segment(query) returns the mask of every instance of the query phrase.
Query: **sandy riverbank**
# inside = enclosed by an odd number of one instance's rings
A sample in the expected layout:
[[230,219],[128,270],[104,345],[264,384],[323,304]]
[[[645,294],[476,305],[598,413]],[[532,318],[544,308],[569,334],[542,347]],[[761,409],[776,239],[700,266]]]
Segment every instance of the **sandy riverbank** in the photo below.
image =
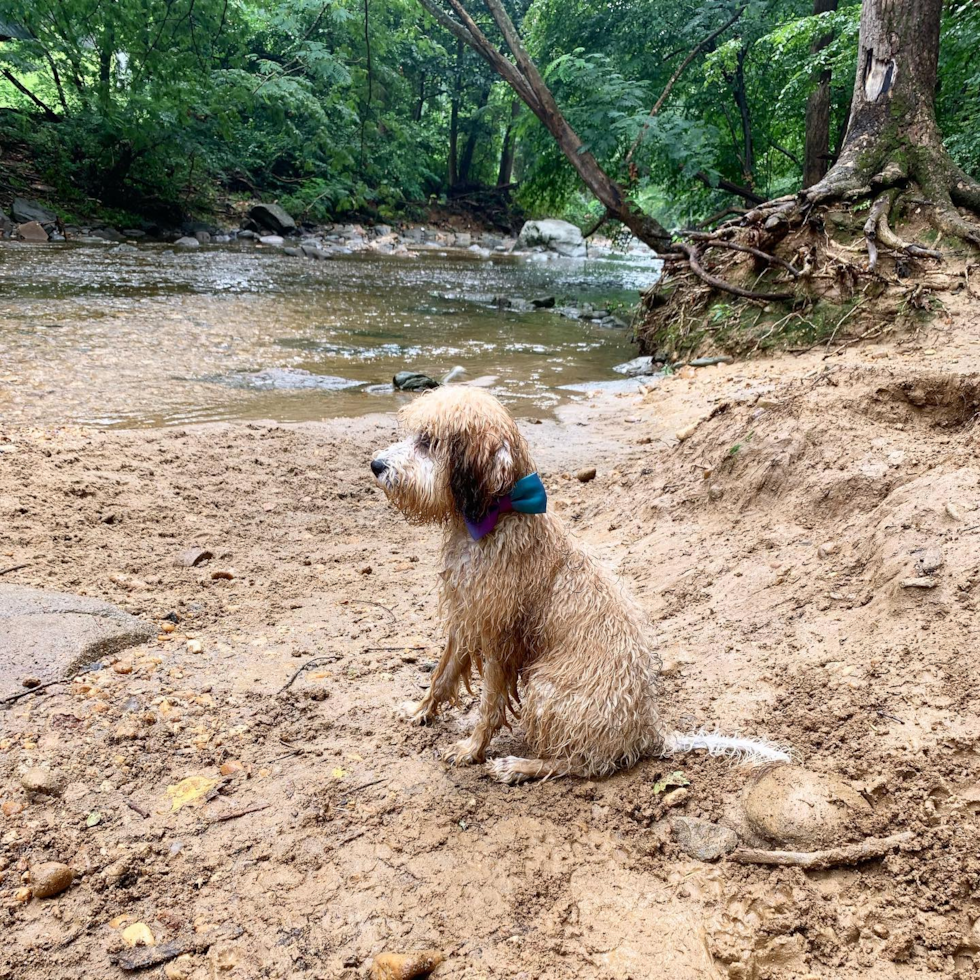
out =
[[[366,468],[373,448],[391,440],[394,420],[381,416],[290,426],[251,422],[155,431],[6,430],[0,465],[0,566],[29,563],[3,580],[99,596],[158,623],[160,637],[78,682],[0,713],[0,802],[15,804],[0,821],[0,922],[8,939],[0,953],[0,977],[45,980],[119,974],[109,961],[127,924],[145,923],[158,943],[191,931],[240,926],[243,934],[169,964],[169,978],[360,977],[376,952],[435,946],[448,955],[435,976],[557,978],[972,975],[976,953],[980,715],[976,712],[980,515],[975,338],[964,319],[940,347],[933,336],[894,346],[709,368],[642,394],[594,399],[526,429],[556,506],[581,538],[623,575],[654,623],[664,667],[664,715],[683,728],[705,724],[788,741],[809,768],[840,774],[873,805],[872,832],[915,831],[914,845],[879,862],[821,873],[700,863],[683,855],[660,823],[667,811],[652,787],[657,774],[682,767],[692,786],[674,812],[721,821],[734,811],[747,773],[712,758],[646,763],[606,781],[499,787],[479,769],[446,770],[433,751],[457,737],[458,715],[422,731],[395,722],[391,709],[423,688],[442,637],[434,619],[438,537],[392,514]],[[43,859],[71,863],[77,882],[56,900],[18,902],[23,872]],[[224,781],[214,801],[173,811],[167,789],[190,775]],[[28,799],[18,775],[34,764],[56,769],[66,784],[61,797]],[[902,588],[937,553],[934,588]],[[179,553],[199,545],[215,555],[196,569],[176,564]],[[564,475],[588,464],[600,472],[585,486]],[[296,669],[313,656],[325,659],[279,694]],[[505,753],[519,735],[504,735],[492,748]]]

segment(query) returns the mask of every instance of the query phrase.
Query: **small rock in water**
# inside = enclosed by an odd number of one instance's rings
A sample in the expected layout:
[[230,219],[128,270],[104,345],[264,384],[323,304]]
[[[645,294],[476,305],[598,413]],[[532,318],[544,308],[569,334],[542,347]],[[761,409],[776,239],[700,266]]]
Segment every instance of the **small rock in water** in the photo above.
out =
[[675,817],[671,822],[671,827],[678,845],[684,853],[703,861],[712,861],[734,850],[738,844],[737,834],[731,829],[702,819],[691,817]]
[[275,235],[266,235],[259,238],[260,243],[268,245],[280,246],[284,244],[284,240],[281,236]]
[[597,472],[596,467],[591,467],[587,468],[583,468],[576,472],[575,477],[579,482],[586,483],[591,481],[596,478]]
[[33,242],[44,242],[48,241],[48,234],[39,222],[35,221],[31,221],[18,225],[16,231],[16,235],[24,241]]
[[811,772],[798,766],[780,766],[765,773],[747,786],[743,800],[746,819],[749,829],[777,847],[805,850],[817,850],[855,839],[861,832],[859,825],[860,817],[871,814],[871,807],[863,797],[837,777]]
[[200,243],[196,237],[184,236],[175,241],[174,245],[181,247],[194,249],[200,247]]
[[32,868],[30,873],[31,885],[34,896],[41,899],[55,896],[70,887],[73,877],[71,869],[65,864],[58,862],[47,862]]
[[656,372],[657,368],[651,356],[642,356],[614,366],[613,371],[628,377],[636,377],[650,375]]
[[427,975],[444,960],[442,953],[436,950],[427,950],[406,954],[384,953],[375,957],[370,975],[371,980],[410,980]]
[[63,787],[62,782],[58,774],[39,767],[30,769],[22,775],[20,781],[23,788],[30,793],[35,793],[54,796],[60,795]]
[[300,248],[290,246],[283,248],[283,254],[292,257],[302,257],[304,253],[302,252]]
[[189,548],[182,552],[178,557],[177,564],[186,567],[195,567],[213,558],[213,553],[206,549],[200,548]]
[[551,309],[555,307],[556,303],[556,298],[553,296],[534,298],[530,301],[532,306],[539,309]]
[[396,374],[393,378],[393,386],[398,390],[413,391],[433,389],[439,387],[439,382],[426,375],[419,372],[404,371]]

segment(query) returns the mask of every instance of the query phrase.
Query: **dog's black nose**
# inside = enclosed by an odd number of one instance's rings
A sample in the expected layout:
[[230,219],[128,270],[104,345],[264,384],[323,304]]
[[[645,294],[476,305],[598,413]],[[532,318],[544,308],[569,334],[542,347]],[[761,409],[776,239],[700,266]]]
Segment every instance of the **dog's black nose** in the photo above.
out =
[[376,476],[380,476],[387,468],[386,463],[379,459],[375,459],[370,463],[372,472]]

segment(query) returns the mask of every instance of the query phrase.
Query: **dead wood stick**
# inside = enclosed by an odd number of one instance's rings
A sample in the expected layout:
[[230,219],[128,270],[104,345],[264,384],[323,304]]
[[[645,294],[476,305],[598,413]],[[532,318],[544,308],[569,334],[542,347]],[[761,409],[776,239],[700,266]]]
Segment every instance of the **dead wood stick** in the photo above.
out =
[[346,602],[352,604],[359,604],[366,605],[381,609],[389,615],[391,623],[395,623],[397,620],[395,613],[389,608],[379,603],[367,600],[351,599]]
[[226,930],[214,930],[204,935],[181,938],[156,946],[136,948],[132,950],[114,955],[110,958],[124,971],[140,970],[166,962],[186,953],[198,953],[205,952],[216,942],[235,939],[242,935],[244,931],[239,925]]
[[253,806],[234,810],[224,813],[208,817],[209,823],[220,823],[265,810],[272,806],[268,803],[264,803]]
[[786,851],[772,851],[749,848],[739,848],[729,855],[730,860],[743,864],[758,864],[801,867],[813,871],[843,865],[851,865],[882,857],[890,851],[914,838],[913,832],[907,831],[882,838],[869,838],[862,842],[823,850],[808,852]]
[[19,570],[24,568],[29,567],[29,563],[23,563],[11,566],[10,566],[0,570],[0,576]]
[[150,817],[150,813],[130,799],[126,799],[125,801],[128,808],[129,808],[138,814],[144,819],[148,819]]
[[285,685],[277,692],[277,696],[288,690],[300,675],[306,671],[314,667],[338,661],[341,658],[337,656],[321,656],[313,658],[305,663],[296,671]]

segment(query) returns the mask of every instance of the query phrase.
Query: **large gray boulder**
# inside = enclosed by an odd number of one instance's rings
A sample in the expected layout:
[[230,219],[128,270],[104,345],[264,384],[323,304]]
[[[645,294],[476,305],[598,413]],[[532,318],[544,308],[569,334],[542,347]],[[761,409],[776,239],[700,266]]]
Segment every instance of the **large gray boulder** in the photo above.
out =
[[88,663],[150,639],[156,633],[152,626],[114,606],[96,599],[14,585],[0,585],[0,698],[23,691],[22,680],[32,677],[44,682],[70,677]]
[[258,203],[251,208],[249,215],[259,226],[273,232],[278,235],[283,235],[295,230],[296,226],[294,219],[280,206],[275,204]]
[[521,249],[540,247],[566,257],[577,258],[586,256],[586,246],[581,231],[573,224],[557,219],[543,219],[526,222],[522,228],[515,247]]
[[36,202],[30,201],[21,197],[15,197],[12,204],[11,211],[14,222],[19,223],[27,223],[35,221],[41,224],[54,224],[58,220],[55,213],[43,207]]

